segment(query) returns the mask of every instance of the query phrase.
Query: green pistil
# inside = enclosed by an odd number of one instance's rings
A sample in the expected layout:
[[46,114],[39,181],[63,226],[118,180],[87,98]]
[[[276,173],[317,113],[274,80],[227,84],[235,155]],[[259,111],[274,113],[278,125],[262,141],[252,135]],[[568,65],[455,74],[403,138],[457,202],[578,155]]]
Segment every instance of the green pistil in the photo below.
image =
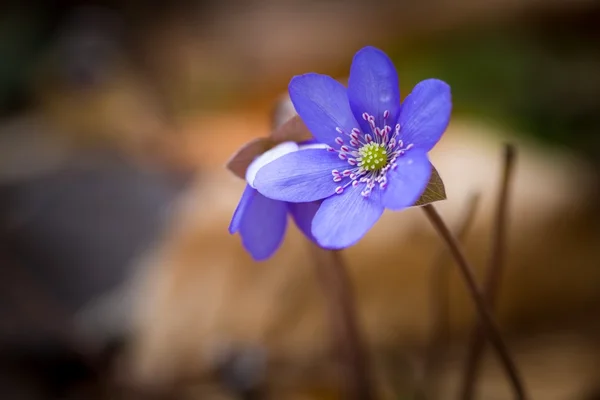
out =
[[372,142],[367,144],[366,144],[359,149],[360,156],[362,165],[361,165],[364,170],[369,171],[379,170],[383,168],[387,165],[388,160],[386,146],[382,143],[378,143]]

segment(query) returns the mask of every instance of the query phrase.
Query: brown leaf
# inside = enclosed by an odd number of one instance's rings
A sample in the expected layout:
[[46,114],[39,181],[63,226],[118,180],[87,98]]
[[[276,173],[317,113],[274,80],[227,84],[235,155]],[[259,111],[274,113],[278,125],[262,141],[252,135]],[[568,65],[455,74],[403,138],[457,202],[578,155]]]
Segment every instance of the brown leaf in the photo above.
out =
[[289,96],[286,94],[279,99],[275,104],[272,111],[271,119],[272,125],[272,129],[275,130],[288,121],[297,114]]
[[283,124],[277,128],[271,133],[270,137],[274,142],[278,143],[290,141],[301,142],[312,139],[312,135],[300,117],[296,115]]
[[445,188],[444,184],[436,169],[432,165],[432,171],[430,179],[428,184],[425,190],[419,199],[413,206],[421,206],[438,201],[446,199],[446,195]]
[[230,159],[225,166],[237,176],[242,179],[245,179],[246,170],[250,164],[257,156],[262,154],[271,148],[276,144],[275,141],[269,138],[256,138],[242,146]]

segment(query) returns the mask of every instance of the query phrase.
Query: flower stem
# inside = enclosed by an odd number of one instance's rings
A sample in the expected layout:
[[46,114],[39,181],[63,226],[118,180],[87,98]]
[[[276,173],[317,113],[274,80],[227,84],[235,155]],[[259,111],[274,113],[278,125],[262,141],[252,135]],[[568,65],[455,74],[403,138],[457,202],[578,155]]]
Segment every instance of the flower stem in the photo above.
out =
[[[507,144],[504,148],[504,160],[501,184],[496,209],[491,252],[484,283],[484,296],[490,309],[494,309],[500,282],[502,274],[506,244],[506,232],[508,205],[511,179],[513,175],[516,153],[514,145]],[[460,399],[473,399],[481,358],[485,345],[485,333],[480,322],[477,322],[471,332],[462,385]]]
[[[426,350],[422,373],[420,378],[421,382],[419,396],[426,399],[432,398],[431,394],[433,389],[432,381],[439,365],[444,358],[444,351],[447,347],[450,334],[450,318],[448,262],[449,253],[447,247],[438,250],[431,268],[430,294],[431,320],[431,329],[429,341]],[[456,236],[459,242],[463,243],[473,223],[480,199],[480,193],[474,193],[469,198],[462,214],[454,230]]]
[[436,230],[446,243],[451,253],[458,265],[476,307],[481,325],[490,341],[497,353],[509,377],[515,393],[515,398],[522,400],[526,399],[525,390],[517,368],[513,359],[501,335],[498,327],[486,303],[485,298],[477,283],[472,269],[465,256],[460,244],[451,232],[435,208],[432,204],[428,204],[422,207],[425,213]]
[[371,400],[375,399],[374,391],[371,384],[371,376],[366,349],[361,334],[356,316],[356,310],[353,291],[349,275],[342,256],[341,251],[322,249],[316,245],[312,246],[318,275],[325,297],[333,344],[340,361],[343,382],[342,393],[342,398],[350,400]]
[[[357,321],[353,289],[346,265],[340,250],[326,250],[311,242],[311,249],[315,262],[317,273],[325,298],[333,345],[340,361],[343,383],[342,398],[346,400],[372,400],[376,399],[371,379],[371,372],[366,350]],[[283,126],[292,117],[289,113],[291,103],[289,99],[284,99],[277,104],[273,112],[272,126],[274,130]],[[299,118],[295,117],[296,122],[302,125],[290,125],[290,130],[287,134],[288,140],[291,136],[289,132],[299,132],[301,137],[304,132],[308,132]]]

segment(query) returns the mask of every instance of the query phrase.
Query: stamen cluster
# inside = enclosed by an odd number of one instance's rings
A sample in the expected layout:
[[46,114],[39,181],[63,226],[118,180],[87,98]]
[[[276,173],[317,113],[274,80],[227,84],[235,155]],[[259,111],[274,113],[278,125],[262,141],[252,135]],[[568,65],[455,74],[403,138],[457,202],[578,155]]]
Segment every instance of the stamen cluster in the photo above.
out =
[[351,167],[342,171],[335,169],[331,171],[334,182],[341,182],[340,186],[336,186],[335,193],[340,194],[351,184],[354,188],[363,183],[364,188],[360,194],[364,197],[368,197],[377,185],[381,189],[385,189],[387,185],[387,171],[397,168],[396,159],[412,148],[412,144],[405,145],[399,138],[401,128],[399,124],[395,125],[393,132],[391,126],[387,124],[390,114],[387,109],[383,114],[383,127],[376,126],[375,117],[365,112],[361,116],[370,125],[371,133],[363,133],[359,128],[354,128],[349,132],[345,132],[341,127],[336,127],[336,132],[342,136],[335,137],[335,143],[341,147],[337,148],[329,147],[327,151],[336,152],[341,160],[346,160]]

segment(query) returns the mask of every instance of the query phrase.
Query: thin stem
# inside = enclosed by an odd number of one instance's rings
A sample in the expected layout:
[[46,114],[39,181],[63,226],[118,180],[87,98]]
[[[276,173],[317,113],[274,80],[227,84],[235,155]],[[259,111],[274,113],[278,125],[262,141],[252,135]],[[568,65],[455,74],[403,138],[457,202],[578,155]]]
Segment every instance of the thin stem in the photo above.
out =
[[473,271],[466,258],[460,244],[451,232],[435,208],[431,203],[422,207],[425,213],[436,230],[446,243],[452,255],[455,259],[463,276],[465,282],[474,302],[483,328],[490,341],[494,347],[508,375],[514,390],[516,399],[526,399],[524,387],[517,368],[513,359],[487,306],[485,298],[476,281]]
[[[513,174],[516,156],[516,148],[508,143],[504,148],[502,180],[498,197],[489,262],[484,282],[484,296],[490,309],[494,309],[501,280],[506,248],[506,233],[508,206],[510,191],[510,185]],[[474,398],[474,392],[485,344],[485,333],[480,322],[477,322],[471,332],[469,346],[466,360],[461,392],[461,399],[469,400]]]
[[373,400],[375,396],[371,383],[371,376],[367,354],[357,321],[353,290],[346,266],[340,251],[331,251],[312,245],[317,272],[325,297],[333,343],[342,368],[343,390],[342,398],[350,400]]
[[[342,370],[343,388],[343,398],[349,400],[372,400],[376,398],[372,384],[370,367],[364,342],[362,338],[357,319],[353,290],[348,271],[340,251],[326,250],[311,242],[310,246],[315,262],[316,270],[325,298],[333,345],[340,362]],[[279,101],[273,112],[272,128],[276,129],[292,117],[289,97]]]
[[[421,379],[420,394],[421,398],[431,398],[432,380],[437,368],[444,356],[444,351],[447,346],[450,334],[449,276],[448,259],[450,255],[445,245],[435,255],[430,274],[431,279],[430,283],[431,331],[429,341],[427,346]],[[456,224],[454,231],[459,242],[463,243],[472,225],[480,200],[480,193],[475,193],[470,196],[459,220]]]

